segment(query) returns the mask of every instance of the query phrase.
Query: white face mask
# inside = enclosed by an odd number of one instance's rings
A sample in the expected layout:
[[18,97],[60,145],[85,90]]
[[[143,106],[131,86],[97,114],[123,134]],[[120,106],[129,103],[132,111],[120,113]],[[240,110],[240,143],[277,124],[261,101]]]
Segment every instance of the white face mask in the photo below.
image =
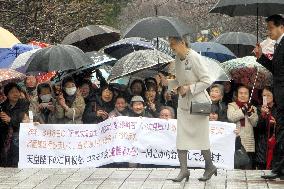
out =
[[72,96],[76,93],[77,89],[76,87],[72,87],[70,88],[65,88],[65,93],[66,91],[67,95]]
[[52,100],[52,95],[51,94],[48,94],[40,96],[40,100],[41,99],[43,103],[46,103],[50,102],[51,98]]

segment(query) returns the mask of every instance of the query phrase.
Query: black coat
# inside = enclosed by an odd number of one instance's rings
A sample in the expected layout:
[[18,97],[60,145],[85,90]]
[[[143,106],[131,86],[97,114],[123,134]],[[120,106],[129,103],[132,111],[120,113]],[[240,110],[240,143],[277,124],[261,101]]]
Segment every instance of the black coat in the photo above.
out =
[[114,109],[114,102],[112,101],[107,103],[102,101],[101,97],[95,96],[91,97],[93,98],[88,99],[83,115],[82,120],[84,124],[100,123],[101,122],[105,120],[101,117],[98,117],[96,112],[99,110],[103,110],[109,113]]
[[1,127],[11,127],[13,128],[13,132],[15,133],[19,132],[20,123],[21,123],[23,119],[24,113],[26,113],[29,111],[29,107],[30,103],[27,100],[21,99],[20,98],[14,107],[11,107],[9,101],[7,100],[3,102],[0,106],[1,106],[3,112],[4,112],[9,116],[11,117],[11,122],[8,124],[4,123],[1,119],[0,121]]
[[227,122],[228,122],[227,113],[227,105],[223,102],[217,101],[219,102],[214,102],[212,103],[212,107],[215,106],[218,111],[218,121]]
[[284,110],[284,63],[284,36],[281,41],[275,51],[272,60],[268,59],[265,55],[262,55],[258,60],[258,62],[270,71],[273,75],[273,79],[274,95],[275,101],[278,108]]
[[[254,128],[255,144],[255,159],[258,164],[261,164],[266,165],[266,156],[267,148],[268,132],[270,132],[268,136],[272,136],[273,132],[273,127],[270,128],[270,131],[268,129],[268,119],[264,118],[261,114],[261,107],[258,107],[258,115],[259,119],[258,122],[257,127]],[[274,118],[276,115],[276,111],[277,111],[275,106],[273,106],[271,110],[271,113]]]
[[272,60],[269,60],[266,56],[262,55],[257,61],[270,71],[272,72],[273,76],[274,99],[277,107],[277,112],[276,121],[278,126],[276,136],[277,143],[276,146],[274,153],[273,160],[272,164],[273,172],[277,173],[284,176],[284,123],[284,36],[275,51]]

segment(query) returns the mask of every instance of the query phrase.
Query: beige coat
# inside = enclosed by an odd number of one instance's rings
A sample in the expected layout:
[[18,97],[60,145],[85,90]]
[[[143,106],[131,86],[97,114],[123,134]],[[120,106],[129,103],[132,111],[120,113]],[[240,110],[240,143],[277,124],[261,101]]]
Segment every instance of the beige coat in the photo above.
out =
[[[254,136],[253,127],[257,126],[258,118],[257,109],[253,105],[254,113],[249,117],[242,112],[242,111],[235,102],[233,102],[228,105],[228,107],[227,116],[229,121],[235,123],[236,123],[238,129],[240,129],[240,134],[242,144],[248,153],[249,152],[255,152],[255,141]],[[241,127],[240,122],[241,118],[242,119],[245,118],[245,127]]]
[[57,103],[56,104],[56,110],[55,115],[57,119],[58,123],[67,124],[82,124],[82,117],[85,107],[85,102],[83,97],[78,93],[71,107],[66,111],[62,108],[62,106]]
[[[56,121],[55,112],[50,112],[48,116],[48,121],[49,122],[45,123],[44,119],[44,115],[38,107],[39,107],[38,97],[33,97],[35,98],[31,99],[30,104],[30,108],[29,108],[33,113],[33,117],[34,115],[33,120],[34,122],[38,122],[42,124],[52,124],[56,124]],[[54,99],[52,102],[54,106],[54,108],[56,103]]]
[[210,148],[209,137],[209,116],[190,115],[190,108],[192,99],[193,99],[199,102],[206,102],[210,101],[209,95],[206,90],[211,84],[212,82],[209,76],[207,65],[198,53],[190,49],[187,55],[185,60],[181,61],[179,57],[176,58],[175,69],[176,75],[176,79],[179,86],[190,85],[190,91],[188,91],[185,97],[179,96],[178,104],[177,117],[177,142],[176,140],[177,149],[182,150],[206,150]]

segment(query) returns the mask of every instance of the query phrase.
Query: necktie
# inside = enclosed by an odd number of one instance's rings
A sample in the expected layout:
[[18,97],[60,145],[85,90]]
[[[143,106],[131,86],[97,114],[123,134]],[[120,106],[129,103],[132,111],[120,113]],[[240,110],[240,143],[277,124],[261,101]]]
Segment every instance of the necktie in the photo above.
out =
[[276,52],[276,50],[279,44],[277,43],[275,43],[274,48],[274,52]]

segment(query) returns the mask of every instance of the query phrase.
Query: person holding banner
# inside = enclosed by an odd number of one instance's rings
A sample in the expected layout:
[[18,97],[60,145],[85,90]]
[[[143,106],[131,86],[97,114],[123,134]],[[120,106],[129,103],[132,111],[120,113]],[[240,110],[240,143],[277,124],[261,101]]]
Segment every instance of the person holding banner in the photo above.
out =
[[213,164],[211,158],[209,135],[209,117],[202,115],[192,115],[190,111],[192,99],[195,98],[196,101],[201,102],[210,102],[210,98],[206,90],[212,84],[206,64],[201,58],[201,55],[189,48],[189,40],[187,36],[181,38],[177,37],[169,37],[170,46],[177,56],[176,57],[175,66],[177,90],[179,95],[177,114],[177,139],[176,144],[180,166],[180,172],[177,177],[171,180],[175,182],[181,182],[185,177],[187,182],[189,179],[190,173],[187,168],[187,154],[188,150],[200,150],[205,160],[205,170],[203,177],[199,178],[199,181],[205,181],[210,179],[213,174],[217,175],[217,169]]

